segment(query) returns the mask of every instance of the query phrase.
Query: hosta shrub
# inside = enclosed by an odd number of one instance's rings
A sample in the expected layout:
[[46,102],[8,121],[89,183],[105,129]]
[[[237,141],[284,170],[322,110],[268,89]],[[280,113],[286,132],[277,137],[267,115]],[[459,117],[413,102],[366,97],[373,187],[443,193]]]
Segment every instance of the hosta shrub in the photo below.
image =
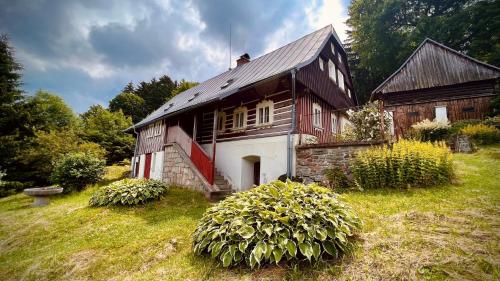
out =
[[423,141],[439,141],[446,140],[449,134],[449,131],[451,127],[448,121],[441,122],[437,121],[431,121],[426,119],[411,126],[417,132],[417,138]]
[[117,181],[105,186],[93,193],[90,199],[89,204],[93,206],[122,205],[132,205],[143,204],[149,201],[160,198],[168,189],[167,185],[161,181],[141,179],[122,179],[124,180]]
[[469,125],[461,129],[461,133],[470,137],[475,141],[480,144],[491,144],[500,142],[500,130],[494,126],[481,124],[474,125]]
[[56,162],[51,175],[51,181],[64,187],[64,192],[67,193],[73,191],[80,191],[87,185],[96,183],[101,180],[105,172],[105,161],[91,154],[85,153],[70,153],[63,156]]
[[360,228],[360,222],[356,215],[344,204],[338,200],[335,194],[329,189],[313,184],[307,185],[289,181],[285,182],[274,181],[268,184],[264,184],[245,192],[241,192],[227,198],[206,211],[193,234],[194,242],[193,247],[196,254],[207,254],[219,261],[225,267],[243,264],[252,267],[283,261],[295,262],[303,260],[317,261],[326,256],[336,257],[351,250],[352,244],[350,238]]
[[382,147],[375,147],[358,152],[351,166],[355,182],[358,187],[363,189],[372,188],[388,187],[395,188],[404,188],[412,186],[429,186],[449,182],[453,175],[453,170],[451,153],[449,149],[445,144],[440,142],[434,143],[409,140],[401,140],[393,144],[392,148],[386,146]]

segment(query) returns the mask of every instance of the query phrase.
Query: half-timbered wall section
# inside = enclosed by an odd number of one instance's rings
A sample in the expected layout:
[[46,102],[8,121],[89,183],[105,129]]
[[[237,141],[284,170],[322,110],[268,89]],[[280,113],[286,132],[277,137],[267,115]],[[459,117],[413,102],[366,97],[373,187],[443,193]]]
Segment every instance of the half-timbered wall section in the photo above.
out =
[[[241,100],[230,99],[219,104],[218,117],[217,142],[219,142],[248,139],[260,137],[266,137],[277,136],[287,134],[290,129],[291,123],[291,106],[292,102],[290,90],[282,90],[277,92],[267,94],[263,96],[255,96],[251,99],[244,99],[245,93],[239,94]],[[212,106],[203,110],[200,115],[199,126],[197,137],[197,141],[202,144],[210,143],[212,139],[214,111]],[[269,122],[265,124],[258,124],[257,119],[257,105],[263,102],[269,105]],[[235,119],[243,118],[243,126],[236,125]],[[242,114],[237,117],[237,112]]]
[[161,151],[163,150],[164,138],[165,138],[166,128],[164,120],[160,120],[140,129],[138,133],[139,133],[138,140],[138,146],[137,155]]

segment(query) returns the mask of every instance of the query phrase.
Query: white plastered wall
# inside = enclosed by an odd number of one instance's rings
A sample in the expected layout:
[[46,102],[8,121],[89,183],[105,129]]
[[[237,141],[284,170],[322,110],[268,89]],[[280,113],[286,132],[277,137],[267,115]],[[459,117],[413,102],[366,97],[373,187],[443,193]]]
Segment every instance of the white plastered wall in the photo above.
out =
[[[243,158],[250,156],[255,156],[260,157],[260,183],[265,183],[276,179],[281,175],[286,173],[287,167],[287,135],[282,136],[266,137],[253,139],[222,142],[217,143],[216,150],[216,168],[232,185],[233,189],[240,191],[245,190],[251,187],[248,182],[253,169],[253,165]],[[293,150],[293,159],[295,159],[295,147]],[[203,149],[209,149],[208,145],[204,145]],[[297,137],[296,135],[293,142],[297,142]]]

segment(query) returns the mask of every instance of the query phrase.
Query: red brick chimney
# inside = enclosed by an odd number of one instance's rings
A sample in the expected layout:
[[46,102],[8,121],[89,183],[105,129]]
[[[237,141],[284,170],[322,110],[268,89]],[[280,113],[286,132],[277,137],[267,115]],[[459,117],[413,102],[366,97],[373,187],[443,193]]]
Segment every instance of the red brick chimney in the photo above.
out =
[[246,54],[241,55],[239,59],[237,59],[237,67],[249,62],[250,62],[250,57],[248,53],[244,53]]

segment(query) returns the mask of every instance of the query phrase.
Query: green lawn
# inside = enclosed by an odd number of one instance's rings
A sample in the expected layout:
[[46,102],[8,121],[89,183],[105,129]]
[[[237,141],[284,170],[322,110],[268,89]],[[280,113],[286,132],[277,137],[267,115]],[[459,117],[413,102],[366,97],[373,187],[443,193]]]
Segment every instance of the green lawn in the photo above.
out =
[[[425,279],[436,280],[449,279],[500,280],[500,146],[481,149],[478,153],[470,155],[454,155],[458,178],[453,185],[425,189],[397,190],[383,190],[346,193],[340,196],[352,205],[365,223],[354,255],[337,262],[328,262],[314,267],[301,265],[294,268],[275,266],[253,271],[241,268],[227,270],[219,269],[208,259],[193,256],[190,249],[190,236],[204,210],[210,205],[201,194],[173,188],[161,201],[134,208],[88,208],[87,203],[94,186],[79,194],[56,197],[48,207],[30,208],[31,198],[20,194],[0,199],[0,280],[171,280],[244,280],[279,279],[352,280]],[[114,180],[125,171],[120,167],[111,167],[105,182]]]

